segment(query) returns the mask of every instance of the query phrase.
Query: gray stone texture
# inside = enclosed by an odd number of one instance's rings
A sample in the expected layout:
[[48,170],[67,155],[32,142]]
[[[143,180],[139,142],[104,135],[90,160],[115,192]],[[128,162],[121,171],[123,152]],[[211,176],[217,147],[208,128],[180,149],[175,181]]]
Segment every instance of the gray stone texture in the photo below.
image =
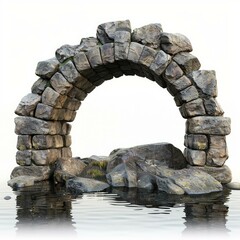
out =
[[31,150],[24,150],[22,151],[17,151],[16,156],[16,161],[18,165],[23,166],[30,166],[31,164],[31,159],[32,155]]
[[189,39],[185,36],[181,34],[177,33],[176,34],[168,33],[163,32],[160,37],[161,47],[166,53],[173,55],[179,52],[190,52],[193,50]]
[[32,150],[32,160],[35,165],[40,166],[46,166],[54,163],[57,159],[61,158],[61,149],[48,149],[44,150]]
[[186,159],[190,165],[197,166],[204,166],[206,163],[206,155],[205,151],[198,150],[194,150],[187,148],[185,148],[184,153],[184,154],[186,158]]
[[62,108],[67,98],[67,96],[59,94],[59,93],[54,90],[50,87],[47,87],[42,94],[42,102],[43,104],[51,106],[55,108]]
[[34,111],[37,105],[41,100],[41,96],[37,94],[30,93],[28,94],[22,98],[16,110],[15,111],[16,114],[22,116],[32,116],[34,115]]
[[199,71],[194,71],[188,75],[196,85],[199,90],[204,94],[208,96],[215,97],[217,96],[217,83],[215,71],[211,70],[212,71],[206,70],[197,70]]
[[189,148],[191,149],[200,150],[204,150],[208,149],[208,137],[206,135],[194,134],[186,134],[184,140],[184,145]]
[[99,45],[100,44],[97,38],[91,37],[87,37],[89,38],[82,38],[79,47],[78,45],[78,50],[82,51],[86,51],[84,52],[88,51],[93,48]]
[[211,98],[205,98],[203,99],[205,110],[206,108],[206,113],[211,116],[221,116],[225,113],[224,112],[221,107],[219,103],[217,102],[216,98],[209,97]]
[[[155,50],[149,47],[145,46],[144,47],[140,57],[139,62],[140,64],[146,67],[149,67],[151,65],[155,58],[158,52]],[[161,60],[161,58],[157,58],[160,60]],[[157,67],[157,62],[156,65]]]
[[63,75],[58,72],[54,74],[50,80],[51,85],[55,91],[62,95],[64,95],[68,93],[72,88],[73,87],[72,84],[69,83],[63,76]]
[[[183,72],[181,68],[180,68],[176,62],[172,61],[167,67],[163,75],[164,79],[171,84],[173,82],[183,76]],[[170,60],[170,57],[169,58]]]
[[191,54],[187,52],[181,52],[177,54],[172,59],[181,67],[185,74],[188,74],[199,69],[201,65],[199,61],[196,57]]
[[66,44],[62,46],[56,50],[55,55],[59,62],[62,63],[68,59],[73,57],[75,55],[76,51],[76,48],[79,46],[73,46]]
[[32,136],[30,135],[20,135],[18,136],[17,145],[17,149],[21,151],[25,150],[33,148],[32,147]]
[[230,125],[231,123],[230,118],[224,117],[220,117],[202,116],[197,116],[199,117],[194,117],[190,119],[187,120],[187,125],[186,123],[187,129],[187,133],[199,134],[203,134],[222,135],[226,135],[230,134],[231,130]]
[[143,45],[145,45],[154,49],[159,49],[160,47],[160,37],[162,32],[163,32],[161,24],[151,24],[138,28],[134,29],[132,35],[132,42],[137,42]]
[[52,76],[57,70],[59,66],[59,63],[57,59],[55,58],[50,59],[45,61],[40,61],[37,65],[37,67],[35,71],[35,74],[40,77],[44,79],[50,79]]
[[177,106],[180,106],[185,103],[189,102],[198,98],[199,96],[197,89],[193,86],[190,86],[186,88],[175,95],[174,99]]
[[41,95],[45,89],[49,86],[50,86],[49,80],[44,79],[40,78],[33,84],[33,85],[31,89],[31,91],[32,93]]

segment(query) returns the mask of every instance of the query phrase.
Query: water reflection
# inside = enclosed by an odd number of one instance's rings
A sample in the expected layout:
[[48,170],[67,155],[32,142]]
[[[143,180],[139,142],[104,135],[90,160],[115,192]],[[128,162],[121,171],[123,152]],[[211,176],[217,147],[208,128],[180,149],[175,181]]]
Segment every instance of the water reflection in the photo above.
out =
[[[208,235],[212,231],[221,232],[222,236],[227,235],[228,231],[226,227],[226,217],[228,213],[228,208],[226,204],[231,191],[226,189],[222,192],[198,196],[183,196],[171,195],[161,192],[156,193],[145,191],[141,191],[138,189],[114,188],[107,193],[112,200],[108,204],[126,207],[130,207],[138,212],[144,208],[150,208],[154,210],[148,214],[171,214],[173,208],[179,208],[184,209],[185,216],[184,221],[185,228],[182,234],[186,236],[196,230],[206,231]],[[64,188],[54,186],[47,182],[43,182],[38,185],[21,190],[16,192],[17,216],[17,221],[16,226],[18,234],[26,233],[26,230],[37,231],[41,230],[56,231],[61,232],[61,228],[69,236],[76,236],[75,224],[72,215],[72,204],[76,198],[65,191]],[[82,196],[77,196],[78,204],[81,204],[81,200]],[[96,193],[94,197],[102,196],[102,193]]]

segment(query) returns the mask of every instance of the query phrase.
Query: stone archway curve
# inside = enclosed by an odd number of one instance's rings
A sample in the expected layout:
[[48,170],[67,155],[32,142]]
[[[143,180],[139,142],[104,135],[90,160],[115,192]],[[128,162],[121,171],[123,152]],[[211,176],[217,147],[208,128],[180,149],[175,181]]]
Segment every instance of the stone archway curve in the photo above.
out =
[[78,109],[88,94],[105,81],[125,75],[135,75],[147,78],[155,82],[163,88],[166,88],[173,97],[182,117],[186,119],[186,133],[184,137],[185,156],[189,164],[193,166],[202,166],[219,167],[223,166],[228,157],[226,137],[230,132],[230,119],[223,116],[224,113],[217,101],[217,84],[215,71],[200,70],[200,62],[194,55],[190,54],[192,46],[188,38],[181,34],[164,33],[160,24],[150,24],[131,31],[130,20],[104,23],[98,26],[96,37],[83,38],[78,46],[64,45],[57,49],[54,58],[39,62],[36,69],[36,75],[40,77],[33,85],[30,93],[23,97],[15,112],[19,116],[15,118],[15,131],[18,136],[16,159],[18,166],[48,166],[52,164],[59,158],[72,156],[71,149],[70,122],[74,121]]

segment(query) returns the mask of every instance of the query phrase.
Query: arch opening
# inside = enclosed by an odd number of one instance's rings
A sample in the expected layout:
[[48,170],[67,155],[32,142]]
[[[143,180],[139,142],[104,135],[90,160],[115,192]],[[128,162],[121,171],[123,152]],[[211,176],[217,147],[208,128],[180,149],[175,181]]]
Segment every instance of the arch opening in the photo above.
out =
[[132,30],[130,22],[128,20],[105,23],[98,26],[96,37],[83,38],[78,46],[64,45],[57,49],[54,58],[39,62],[36,69],[36,75],[40,77],[33,85],[30,93],[21,100],[15,112],[19,116],[15,118],[15,131],[18,136],[16,160],[19,166],[51,166],[60,158],[72,158],[70,133],[71,129],[69,122],[74,122],[77,111],[86,97],[105,81],[124,76],[137,76],[147,78],[168,91],[172,96],[181,115],[186,121],[186,127],[184,139],[185,148],[184,153],[186,160],[190,166],[210,169],[213,173],[223,168],[228,156],[226,137],[230,132],[230,118],[223,117],[224,113],[216,99],[217,95],[217,83],[215,71],[210,70],[200,70],[201,65],[197,57],[191,54],[192,46],[188,38],[181,34],[164,33],[160,24],[151,24]]

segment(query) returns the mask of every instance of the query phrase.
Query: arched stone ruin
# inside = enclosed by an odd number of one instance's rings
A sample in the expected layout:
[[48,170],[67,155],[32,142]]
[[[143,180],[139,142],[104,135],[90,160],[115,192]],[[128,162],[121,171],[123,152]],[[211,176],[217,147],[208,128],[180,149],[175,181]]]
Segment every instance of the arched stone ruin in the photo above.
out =
[[[196,56],[191,54],[192,46],[188,38],[181,34],[164,33],[160,24],[150,24],[132,31],[130,22],[128,20],[105,23],[98,26],[96,37],[83,38],[78,46],[64,45],[57,49],[54,58],[39,62],[36,69],[36,75],[40,77],[33,85],[30,93],[23,97],[15,112],[19,116],[15,118],[15,132],[18,136],[16,159],[18,166],[51,166],[57,159],[72,157],[70,132],[71,128],[70,122],[74,121],[77,111],[88,94],[107,80],[120,77],[124,75],[134,75],[147,78],[168,91],[173,97],[182,117],[186,119],[186,133],[184,137],[184,143],[185,147],[184,154],[189,165],[198,168],[202,168],[211,173],[219,180],[223,174],[231,175],[229,170],[224,164],[228,157],[226,137],[230,132],[230,119],[223,116],[224,113],[217,101],[217,83],[215,71],[210,70],[200,70],[200,63]],[[231,181],[230,177],[220,182],[225,183]]]

